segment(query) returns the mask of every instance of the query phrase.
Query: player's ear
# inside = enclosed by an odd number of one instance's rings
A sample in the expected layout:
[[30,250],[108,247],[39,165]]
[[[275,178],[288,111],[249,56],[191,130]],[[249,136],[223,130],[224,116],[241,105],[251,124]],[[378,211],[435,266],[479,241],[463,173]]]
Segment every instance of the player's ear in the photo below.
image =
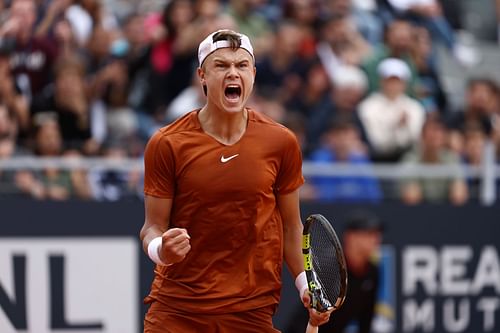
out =
[[203,89],[205,96],[207,96],[207,87],[205,77],[205,73],[204,71],[200,66],[197,70],[198,77]]
[[198,67],[197,69],[197,73],[199,80],[202,85],[205,85],[205,73],[203,69],[204,68]]

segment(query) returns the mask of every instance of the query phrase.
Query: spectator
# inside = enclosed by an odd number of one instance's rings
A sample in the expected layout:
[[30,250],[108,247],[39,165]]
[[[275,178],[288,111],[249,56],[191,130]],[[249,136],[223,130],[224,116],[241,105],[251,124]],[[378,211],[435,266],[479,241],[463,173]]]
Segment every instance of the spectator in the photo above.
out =
[[264,93],[272,95],[281,103],[287,103],[290,99],[298,94],[303,86],[302,77],[304,77],[307,67],[303,60],[299,58],[298,53],[302,38],[301,34],[302,30],[296,25],[290,22],[285,22],[278,27],[273,39],[273,47],[267,56],[263,56],[256,66],[257,66],[259,73],[256,77],[256,84],[257,92],[261,94]]
[[[47,3],[44,11],[39,23],[36,26],[35,32],[35,36],[42,37],[49,37],[55,33],[55,28],[58,22],[65,20],[65,14],[66,10],[70,7],[73,1],[71,0],[53,0]],[[72,29],[71,25],[69,25],[70,29]],[[70,24],[70,22],[66,21]]]
[[16,138],[17,133],[18,129],[17,119],[15,113],[4,104],[0,104],[0,138]]
[[[351,121],[340,118],[334,118],[331,123],[329,128],[322,137],[322,145],[310,154],[309,161],[317,165],[327,163],[334,163],[368,167],[371,163],[369,157],[366,147],[362,141],[358,128]],[[307,191],[311,195],[307,198],[304,194],[302,199],[316,200],[326,202],[379,202],[382,198],[382,194],[377,180],[371,176],[310,176],[308,185],[313,188]]]
[[[130,200],[138,198],[139,188],[141,184],[141,174],[139,170],[129,171],[125,171],[106,169],[97,166],[89,171],[88,177],[89,183],[93,198],[98,201],[109,201]],[[102,157],[112,161],[118,162],[123,160],[127,157],[128,151],[123,147],[124,143],[121,144],[111,143],[104,147]]]
[[[462,161],[465,166],[478,167],[482,167],[484,151],[488,138],[484,132],[480,127],[473,125],[469,125],[464,132],[464,139],[462,155]],[[479,177],[468,177],[467,182],[470,198],[477,201],[480,197],[481,185],[481,181]]]
[[464,176],[461,167],[461,163],[459,157],[454,153],[446,148],[446,129],[443,123],[438,119],[434,117],[429,117],[426,121],[423,128],[419,146],[404,157],[403,162],[405,166],[424,165],[430,166],[434,165],[447,166],[447,176],[442,177],[422,178],[416,176],[402,182],[401,189],[401,197],[404,203],[412,205],[418,204],[423,202],[434,203],[440,203],[449,202],[455,205],[463,205],[468,199],[468,191]]
[[[36,4],[34,0],[12,0],[10,8],[9,15],[6,22],[2,26],[0,30],[0,36],[8,46],[4,52],[9,53],[11,70],[19,87],[30,103],[32,98],[41,92],[52,80],[52,70],[53,62],[57,56],[57,46],[46,37],[40,36],[34,36],[33,32],[37,16]],[[36,59],[39,61],[32,61]]]
[[359,122],[356,112],[360,102],[366,95],[368,84],[367,78],[364,72],[356,66],[343,66],[337,69],[337,74],[333,79],[331,91],[331,96],[336,114],[357,123]]
[[[16,144],[17,128],[18,128],[15,113],[4,104],[0,104],[0,161],[10,159],[10,158],[23,156],[25,152]],[[33,187],[22,187],[22,181],[23,177],[29,177],[31,172],[24,170],[4,170],[0,169],[0,198],[21,196],[28,195],[37,195],[37,189]]]
[[59,51],[58,59],[63,59],[77,57],[82,57],[84,52],[82,52],[80,45],[79,45],[74,32],[69,21],[66,19],[61,19],[56,21],[53,29],[53,38],[58,45]]
[[108,64],[111,57],[110,51],[113,38],[112,32],[101,27],[97,27],[92,30],[90,39],[84,48],[82,48],[86,63],[86,74],[91,78],[100,70]]
[[329,93],[330,83],[322,64],[313,64],[307,72],[304,91],[295,95],[293,99],[286,105],[291,111],[300,114],[304,121],[304,127],[306,138],[303,152],[306,156],[317,144],[322,132],[326,129],[324,120],[329,118],[332,114],[333,106]]
[[[90,199],[90,189],[87,181],[86,172],[78,169],[70,170],[63,170],[56,168],[46,168],[33,174],[27,174],[22,180],[22,187],[26,192],[31,188],[37,189],[34,195],[37,199],[44,199],[60,201],[67,200],[71,198]],[[33,150],[38,157],[53,157],[76,158],[80,155],[75,151],[64,151],[62,136],[58,123],[53,114],[43,113],[39,113],[35,118]]]
[[363,37],[367,41],[372,45],[376,45],[382,40],[383,24],[383,20],[381,19],[377,4],[378,0],[327,0],[324,4],[329,15],[336,15],[348,17],[352,25],[355,25],[356,29]]
[[9,65],[9,58],[1,53],[0,56],[0,103],[5,104],[6,107],[13,112],[18,127],[14,139],[17,141],[19,135],[22,140],[26,139],[29,131],[30,124],[29,103],[25,95],[21,94],[15,81],[13,76],[10,72]]
[[412,59],[416,68],[416,79],[413,87],[415,98],[421,102],[427,113],[438,113],[442,116],[447,113],[446,96],[441,83],[436,66],[436,59],[434,59],[432,52],[432,42],[428,30],[421,27],[416,27],[413,29],[414,37],[414,45],[412,49]]
[[[367,88],[367,81],[366,76],[362,70],[357,67],[345,65],[336,69],[336,74],[333,78],[333,81],[329,88],[329,93],[328,98],[323,107],[318,109],[314,112],[309,114],[307,123],[308,133],[308,142],[310,147],[313,148],[317,146],[320,136],[325,132],[329,125],[329,120],[333,117],[343,118],[352,122],[360,128],[359,120],[357,116],[357,109],[360,102],[365,96]],[[362,138],[366,136],[361,132]]]
[[410,70],[410,74],[407,83],[407,91],[411,96],[413,93],[413,85],[417,75],[416,68],[411,56],[414,43],[413,32],[413,25],[407,21],[399,19],[396,19],[388,24],[384,32],[384,43],[379,45],[373,52],[372,55],[365,59],[361,65],[368,77],[369,85],[369,92],[373,92],[379,90],[380,79],[378,73],[378,66],[385,58],[397,58],[405,61]]
[[146,50],[148,46],[147,40],[143,30],[144,24],[144,15],[137,13],[132,13],[124,19],[123,26],[123,34],[127,44],[127,50],[126,57],[129,62],[133,62],[133,60],[140,58],[144,55]]
[[480,56],[476,50],[469,46],[462,45],[456,42],[455,33],[443,13],[442,7],[438,0],[388,0],[388,3],[398,16],[403,16],[417,25],[422,26],[429,30],[435,41],[445,46],[462,65],[471,66],[477,65],[480,60]]
[[418,142],[425,117],[425,111],[418,101],[408,96],[405,92],[407,83],[411,75],[410,70],[404,61],[394,58],[390,58],[382,61],[378,67],[378,74],[380,78],[381,86],[380,91],[371,94],[361,102],[358,110],[361,123],[366,135],[371,151],[372,160],[379,162],[394,162],[399,160],[404,153],[410,149]]
[[100,112],[105,120],[104,137],[99,140],[102,144],[103,139],[108,142],[125,140],[135,135],[138,130],[138,122],[137,115],[129,105],[129,94],[131,86],[128,74],[128,66],[127,62],[128,48],[128,42],[124,39],[120,37],[111,42],[110,53],[110,58],[107,64],[97,72],[93,78],[91,95],[93,102],[93,113]]
[[90,13],[87,11],[83,5],[83,1],[74,1],[68,8],[65,12],[65,18],[69,21],[76,40],[79,46],[84,47],[92,42],[92,37],[93,33],[97,28]]
[[[138,138],[141,129],[140,125],[139,116],[144,113],[143,119],[148,119],[144,110],[147,106],[146,99],[149,93],[150,64],[149,60],[150,54],[150,46],[149,41],[144,31],[145,21],[145,15],[137,13],[132,13],[124,19],[123,39],[120,39],[122,44],[122,50],[124,54],[121,58],[125,62],[128,80],[127,95],[127,105],[134,111],[137,124],[137,134]],[[98,105],[102,113],[106,112],[103,104]]]
[[337,16],[328,17],[324,19],[319,30],[319,39],[317,47],[317,53],[318,57],[325,68],[331,80],[335,78],[337,68],[343,65],[352,65],[357,66],[361,64],[365,58],[368,58],[372,51],[371,47],[359,33],[347,16]]
[[301,38],[299,50],[298,50],[300,57],[309,61],[313,59],[316,55],[316,29],[317,23],[320,19],[321,1],[315,0],[285,0],[282,5],[282,20],[278,24],[288,21],[292,22],[298,26],[301,31]]
[[404,16],[418,24],[420,24],[425,27],[441,42],[451,49],[454,42],[454,38],[452,29],[443,14],[441,6],[439,2],[435,0],[388,0],[389,4],[398,16]]
[[470,125],[480,127],[485,134],[490,137],[493,133],[494,126],[493,121],[498,105],[498,97],[499,89],[496,83],[492,80],[485,78],[475,78],[468,81],[465,96],[465,105],[463,110],[458,110],[450,114],[448,121],[448,126],[452,129],[453,133],[463,134],[466,127]]
[[480,127],[479,127],[472,124],[465,128],[464,135],[464,140],[463,159],[466,164],[473,166],[481,166],[482,160],[483,150],[487,137],[484,132]]
[[189,27],[194,17],[194,8],[189,0],[175,0],[168,2],[161,13],[152,13],[145,18],[145,32],[150,44],[147,56],[148,60],[147,67],[147,77],[142,83],[147,85],[145,89],[146,93],[138,104],[139,131],[144,140],[148,137],[165,122],[165,110],[174,98],[185,88],[189,86],[191,81],[196,53],[195,49],[190,49],[178,46],[179,42],[184,40],[183,31],[190,31]]
[[80,45],[86,45],[92,37],[94,31],[101,29],[108,31],[112,31],[118,27],[118,23],[113,13],[109,12],[103,4],[103,1],[97,0],[82,0],[73,2],[70,7],[66,10],[65,15],[66,19],[70,22],[75,35]]
[[226,11],[234,20],[238,31],[248,36],[253,41],[254,51],[257,59],[268,53],[274,46],[272,43],[271,32],[272,30],[270,25],[266,18],[257,11],[257,2],[253,0],[227,0]]
[[77,59],[66,59],[58,63],[54,69],[55,73],[55,80],[54,84],[46,88],[43,93],[38,98],[33,101],[32,110],[33,114],[49,111],[55,113],[63,141],[62,145],[80,150],[87,149],[91,152],[97,150],[91,147],[95,146],[91,139],[90,105],[87,94],[87,91],[84,79],[84,69],[82,63]]

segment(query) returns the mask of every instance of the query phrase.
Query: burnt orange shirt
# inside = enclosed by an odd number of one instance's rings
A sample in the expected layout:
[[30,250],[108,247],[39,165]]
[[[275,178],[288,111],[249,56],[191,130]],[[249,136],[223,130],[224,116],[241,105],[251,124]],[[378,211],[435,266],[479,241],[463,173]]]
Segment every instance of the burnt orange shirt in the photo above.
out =
[[302,160],[300,149],[294,134],[285,127],[248,108],[248,126],[242,138],[235,145],[227,146],[217,141],[202,130],[198,118],[198,110],[189,113],[168,126],[161,129],[150,139],[145,152],[145,172],[144,193],[149,196],[174,199],[169,226],[185,228],[191,237],[191,250],[183,261],[168,267],[157,266],[150,294],[146,301],[155,299],[165,305],[169,311],[199,313],[231,313],[266,307],[272,309],[279,303],[283,250],[283,225],[276,201],[276,193],[285,194],[296,190],[304,181],[301,170]]

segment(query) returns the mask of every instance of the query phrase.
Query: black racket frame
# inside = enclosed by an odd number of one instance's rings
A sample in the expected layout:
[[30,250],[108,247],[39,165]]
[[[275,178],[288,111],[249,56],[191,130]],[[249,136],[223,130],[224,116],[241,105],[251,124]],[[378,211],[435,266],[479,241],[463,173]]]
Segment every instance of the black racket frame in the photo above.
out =
[[[347,267],[341,243],[331,223],[321,214],[311,214],[306,220],[304,224],[302,240],[302,249],[304,260],[304,265],[308,286],[309,292],[311,296],[311,306],[319,312],[334,311],[339,309],[344,302],[346,296],[348,280],[347,275]],[[337,260],[338,262],[341,279],[337,282],[340,284],[340,291],[337,299],[333,300],[328,299],[328,298],[314,268],[313,261],[313,254],[311,250],[311,236],[310,232],[315,223],[320,223],[328,235],[328,238],[332,241],[335,253],[331,260]]]

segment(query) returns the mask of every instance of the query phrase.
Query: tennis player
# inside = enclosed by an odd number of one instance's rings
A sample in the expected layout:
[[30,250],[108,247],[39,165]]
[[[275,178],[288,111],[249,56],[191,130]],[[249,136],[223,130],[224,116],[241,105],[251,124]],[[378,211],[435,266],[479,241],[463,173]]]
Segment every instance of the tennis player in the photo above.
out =
[[207,97],[206,104],[156,132],[147,145],[145,153],[145,222],[140,234],[145,252],[157,264],[151,290],[145,301],[150,305],[144,321],[144,333],[229,332],[279,332],[273,327],[272,318],[279,304],[283,258],[294,277],[304,305],[308,308],[311,324],[319,325],[328,321],[329,313],[321,314],[310,309],[301,251],[301,224],[298,189],[304,182],[301,170],[302,160],[299,146],[293,132],[245,106],[252,91],[256,73],[253,49],[247,36],[228,30],[221,30],[211,34],[200,43],[198,54],[199,66],[197,75]]

